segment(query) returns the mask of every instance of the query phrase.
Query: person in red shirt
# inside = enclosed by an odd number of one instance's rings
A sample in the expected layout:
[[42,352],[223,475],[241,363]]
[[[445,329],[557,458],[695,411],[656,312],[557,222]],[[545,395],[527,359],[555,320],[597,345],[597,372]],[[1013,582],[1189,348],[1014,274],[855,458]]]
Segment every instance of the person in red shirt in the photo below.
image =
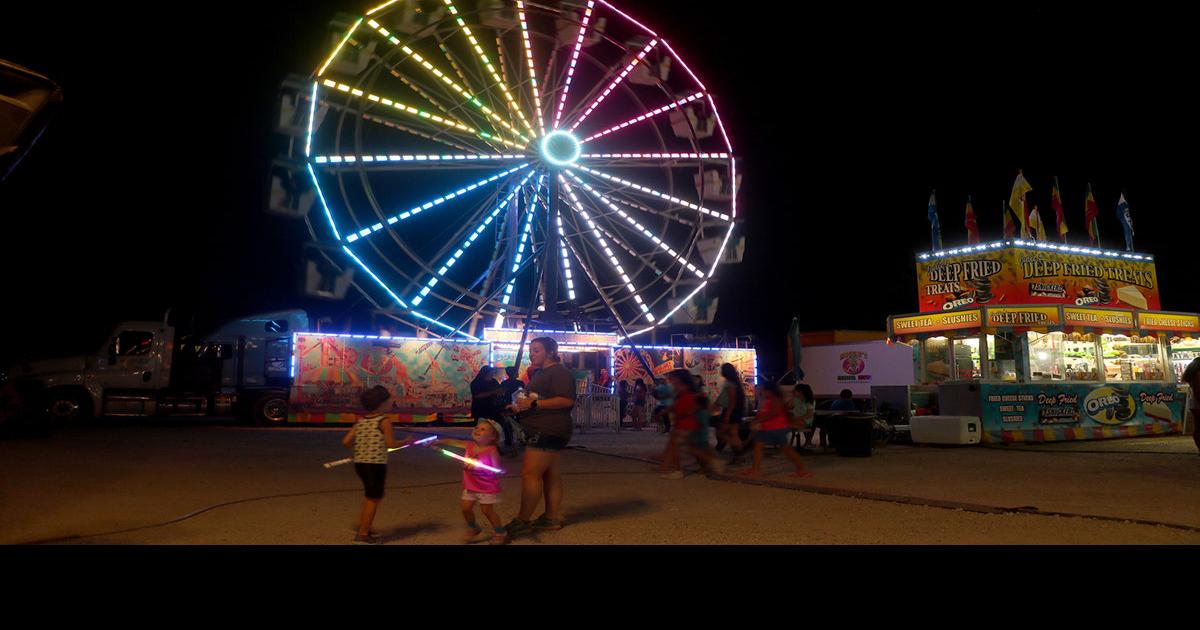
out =
[[761,476],[761,465],[764,447],[768,445],[780,447],[785,455],[795,464],[797,470],[790,476],[799,477],[810,477],[812,473],[807,471],[800,456],[789,444],[789,435],[791,431],[791,418],[782,400],[782,392],[777,384],[770,384],[764,390],[765,398],[756,418],[751,425],[753,432],[753,467],[742,472],[744,476],[757,478]]
[[685,446],[705,470],[719,474],[724,472],[724,462],[717,458],[708,443],[708,428],[700,419],[700,408],[694,380],[690,372],[680,369],[669,372],[668,381],[676,394],[671,410],[675,418],[667,451],[664,456],[664,468],[670,472],[661,477],[668,479],[683,479],[683,474],[681,469],[680,450]]

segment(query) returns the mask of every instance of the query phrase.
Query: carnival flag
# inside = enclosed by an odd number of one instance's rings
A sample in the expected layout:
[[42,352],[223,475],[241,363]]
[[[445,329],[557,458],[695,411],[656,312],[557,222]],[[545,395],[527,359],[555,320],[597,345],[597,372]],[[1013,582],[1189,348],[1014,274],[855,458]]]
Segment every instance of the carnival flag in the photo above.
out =
[[1099,247],[1099,237],[1097,217],[1098,217],[1098,208],[1091,189],[1090,183],[1088,183],[1087,194],[1085,205],[1085,220],[1089,237],[1089,242],[1092,247]]
[[1031,237],[1038,241],[1046,241],[1046,233],[1044,228],[1044,224],[1040,217],[1040,212],[1035,204],[1029,212],[1029,228]]
[[943,248],[938,217],[936,210],[936,202],[935,197],[936,191],[932,191],[928,207],[928,219],[930,223],[931,233],[932,249],[939,250]]
[[1123,193],[1122,193],[1118,202],[1117,211],[1118,218],[1124,230],[1127,251],[1133,251],[1133,238],[1134,232],[1130,209]]
[[1032,187],[1024,177],[1020,170],[1014,182],[1008,203],[1009,207],[1017,217],[1020,223],[1020,237],[1024,238],[1030,233],[1027,224],[1027,214],[1025,197],[1026,193],[1032,191]]
[[968,235],[968,244],[975,244],[979,243],[980,239],[976,215],[973,209],[971,198],[969,195],[965,212],[965,225]]
[[1012,216],[1007,206],[1006,202],[1002,200],[1002,208],[1004,232],[1004,239],[1013,239],[1016,235],[1016,226],[1012,220]]
[[1066,243],[1066,235],[1069,230],[1065,220],[1065,216],[1057,177],[1055,177],[1052,192],[1052,207],[1055,211],[1057,231],[1062,241]]

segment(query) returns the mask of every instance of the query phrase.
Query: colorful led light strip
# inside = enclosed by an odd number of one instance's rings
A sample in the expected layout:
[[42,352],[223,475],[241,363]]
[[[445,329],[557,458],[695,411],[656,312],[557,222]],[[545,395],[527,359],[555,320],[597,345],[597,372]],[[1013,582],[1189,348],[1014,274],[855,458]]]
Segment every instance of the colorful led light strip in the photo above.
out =
[[305,156],[308,157],[311,152],[311,145],[316,108],[318,83],[314,81],[310,98],[310,114],[307,129],[305,149]]
[[573,81],[573,77],[577,63],[585,37],[587,27],[593,12],[594,4],[594,0],[588,0],[584,13],[580,28],[569,65],[565,83],[556,111],[552,128],[556,130],[559,128],[559,124],[564,108],[566,99]]
[[652,30],[627,14],[618,9],[608,2],[604,0],[600,0],[601,3],[611,10],[625,18],[655,37],[659,36]]
[[429,317],[417,311],[412,311],[411,315],[423,320],[429,322],[454,334],[462,335],[463,336],[474,341],[479,341],[479,338],[454,328],[435,319]]
[[301,334],[308,336],[379,340],[417,341],[426,343],[453,344],[485,345],[493,342],[479,340],[477,337],[474,341],[452,340],[442,340],[418,337],[389,336],[337,333],[304,332],[295,334]]
[[617,177],[579,165],[576,165],[580,170],[609,181],[615,182],[634,189],[671,202],[679,205],[725,221],[729,221],[731,217],[727,214],[714,211],[695,204],[637,184],[625,179]]
[[730,153],[720,153],[585,153],[580,155],[581,158],[606,159],[726,159],[730,158]]
[[530,140],[514,128],[493,110],[482,103],[479,98],[465,87],[454,81],[442,71],[421,55],[408,46],[401,43],[399,39],[373,19],[367,23],[383,36],[392,44],[397,46],[419,64],[470,103],[484,113],[487,117],[496,122],[526,143]]
[[441,124],[449,128],[468,132],[486,140],[494,140],[512,147],[523,149],[527,145],[515,143],[503,137],[480,131],[459,121],[445,118],[414,107],[373,94],[369,94],[345,84],[326,79],[323,85],[360,98],[365,97],[368,101],[377,102],[401,112]]
[[512,200],[525,185],[535,172],[530,171],[518,185],[501,201],[495,207],[486,218],[472,233],[429,280],[418,296],[413,299],[413,304],[418,305],[444,275],[460,260],[463,255],[476,241],[486,228]]
[[569,252],[565,244],[566,237],[564,231],[560,214],[556,213],[555,217],[559,236],[558,244],[561,254],[562,267],[568,290],[568,295],[570,300],[574,301],[576,297],[574,289],[574,284],[570,264]]
[[342,240],[339,234],[328,206],[318,182],[317,177],[310,164],[305,166],[309,172],[325,213],[336,240]]
[[375,7],[367,11],[366,15],[371,15],[399,1],[400,0],[389,0],[389,1],[381,5]]
[[[558,177],[563,188],[570,198],[574,209],[585,221],[591,229],[592,235],[607,256],[610,264],[624,282],[627,289],[648,321],[654,322],[655,318],[636,290],[629,277],[620,264],[605,238],[600,233],[596,224],[584,208],[565,177],[559,173]],[[597,291],[601,291],[600,287],[596,286]]]
[[361,260],[350,250],[348,246],[343,246],[344,252],[352,259],[373,279],[403,308],[409,308],[407,304],[396,294]]
[[644,259],[629,245],[622,240],[617,235],[601,226],[598,226],[602,233],[633,257],[641,259],[646,263],[655,274],[665,278],[669,281],[670,277],[657,267],[652,260]]
[[640,234],[654,242],[658,248],[674,258],[700,278],[705,278],[704,272],[664,242],[661,238],[614,204],[603,195],[582,180],[568,169],[567,172],[575,182],[586,190],[611,210],[619,215]]
[[580,117],[571,125],[570,130],[573,131],[589,116],[596,107],[598,107],[617,86],[650,51],[659,42],[655,39],[648,43],[645,47],[603,91],[592,103]]
[[321,76],[336,57],[347,42],[363,21],[363,18],[359,18],[341,41],[327,60],[317,73],[317,76]]
[[1149,254],[1134,253],[1099,249],[1090,247],[1084,247],[1040,241],[1008,240],[988,244],[972,245],[951,249],[919,254],[917,258],[924,260],[971,253],[1006,247],[1023,247],[1099,257],[1120,258],[1151,261],[1154,257]]
[[[378,124],[410,134],[443,144],[458,150],[470,152],[477,151],[477,149],[451,141],[445,137],[439,137],[425,133],[419,130],[368,114],[363,114],[363,118],[372,122]],[[488,155],[486,154],[474,153],[478,155]],[[495,149],[495,147],[489,145],[489,147]]]
[[693,79],[703,92],[708,90],[695,74],[689,68],[683,58],[676,53],[671,47],[668,41],[664,39],[662,42],[674,58],[683,66],[685,70]]
[[544,118],[540,93],[536,73],[524,2],[520,0],[516,0],[521,31],[529,75],[532,95],[536,113],[536,120],[538,124],[539,134],[545,134]]
[[459,13],[452,0],[444,0],[445,4],[467,37],[483,64],[500,88],[509,108],[513,111],[528,130],[530,134],[535,134],[534,130],[519,107],[487,55],[475,37],[471,29],[459,15]]
[[331,164],[376,163],[401,162],[456,161],[488,161],[525,159],[530,156],[522,154],[494,154],[490,155],[468,154],[395,154],[381,155],[322,155],[314,157],[314,164]]
[[715,117],[723,138],[724,138],[727,149],[731,152],[733,151],[732,144],[726,131],[712,95],[708,94],[707,96],[714,116]]
[[520,267],[524,254],[526,244],[532,232],[534,219],[540,200],[541,191],[544,185],[544,174],[539,176],[534,195],[534,201],[527,210],[525,224],[521,234],[517,252],[514,255],[514,259],[510,273],[514,274],[506,286],[502,302],[504,306],[499,310],[499,314],[505,313],[510,302],[515,285],[516,273]]
[[444,454],[450,457],[468,464],[472,466],[484,469],[497,474],[503,474],[505,471],[501,469],[489,466],[475,459],[458,455],[445,449],[438,449]]
[[[484,179],[449,193],[399,214],[386,219],[386,224],[391,225],[416,215],[423,211],[439,205],[480,187],[488,183],[495,182],[501,178],[523,170],[529,167],[529,163],[525,163],[516,167]],[[351,243],[378,231],[382,230],[384,226],[382,222],[347,236],[347,242]]]
[[[663,321],[669,321],[672,316],[681,308],[690,302],[694,298],[697,293],[707,285],[708,281],[705,280],[683,300],[662,317]],[[631,333],[627,336],[618,338],[620,342],[633,337],[653,330],[655,326],[649,326],[640,330]]]
[[696,100],[704,96],[704,92],[699,92],[692,95],[667,105],[655,109],[605,130],[592,135],[580,141],[581,143],[586,143],[599,137],[607,135],[660,114],[671,110]]

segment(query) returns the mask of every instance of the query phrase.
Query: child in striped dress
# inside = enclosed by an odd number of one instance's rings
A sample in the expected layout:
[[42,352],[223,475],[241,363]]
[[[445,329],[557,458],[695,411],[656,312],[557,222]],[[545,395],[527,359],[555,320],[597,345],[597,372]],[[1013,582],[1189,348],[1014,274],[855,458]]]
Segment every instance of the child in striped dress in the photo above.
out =
[[359,528],[354,540],[355,544],[381,544],[382,537],[371,532],[370,528],[384,493],[389,448],[397,448],[413,443],[412,439],[397,441],[393,434],[391,419],[374,412],[390,398],[388,390],[381,386],[376,386],[363,392],[360,401],[368,413],[356,421],[355,425],[344,435],[342,443],[354,450],[354,467],[364,486],[364,499],[360,514]]

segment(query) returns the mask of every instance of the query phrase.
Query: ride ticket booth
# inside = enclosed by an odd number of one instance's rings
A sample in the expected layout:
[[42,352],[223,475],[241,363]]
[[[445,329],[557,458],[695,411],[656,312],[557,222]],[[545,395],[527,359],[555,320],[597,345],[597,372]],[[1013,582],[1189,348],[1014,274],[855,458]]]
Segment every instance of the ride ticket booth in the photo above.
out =
[[917,265],[922,313],[889,317],[889,338],[913,347],[915,382],[936,388],[941,415],[980,417],[985,442],[1078,440],[1175,433],[1182,431],[1186,397],[1177,375],[1200,350],[1200,314],[1158,311],[1159,297],[1153,260],[1148,255],[1018,241],[1007,242],[920,254]]

